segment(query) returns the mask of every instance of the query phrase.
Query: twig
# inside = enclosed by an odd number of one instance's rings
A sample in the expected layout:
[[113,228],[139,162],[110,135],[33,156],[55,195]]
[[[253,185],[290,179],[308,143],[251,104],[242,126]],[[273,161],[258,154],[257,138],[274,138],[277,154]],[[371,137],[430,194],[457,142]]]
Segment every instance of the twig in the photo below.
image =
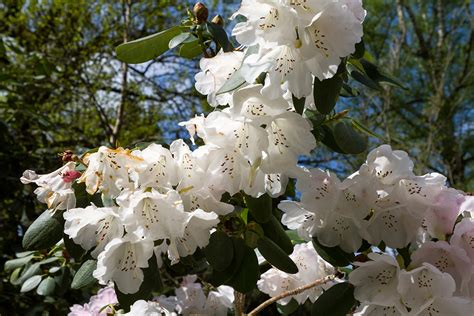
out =
[[235,305],[235,315],[238,316],[242,316],[243,314],[245,303],[245,294],[241,293],[236,291],[235,294],[234,307]]
[[247,315],[249,316],[254,316],[256,315],[265,308],[281,299],[285,298],[286,297],[296,295],[307,290],[316,286],[324,284],[335,279],[336,275],[330,275],[320,279],[308,284],[289,291],[284,292],[279,295],[276,296],[269,299],[258,306]]

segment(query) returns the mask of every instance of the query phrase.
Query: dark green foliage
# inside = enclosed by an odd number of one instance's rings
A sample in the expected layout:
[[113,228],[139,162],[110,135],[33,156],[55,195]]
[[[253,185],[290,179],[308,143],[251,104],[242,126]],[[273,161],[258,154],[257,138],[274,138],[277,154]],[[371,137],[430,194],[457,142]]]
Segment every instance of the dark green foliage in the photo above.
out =
[[334,285],[322,294],[314,303],[312,307],[311,314],[313,316],[318,316],[322,315],[329,316],[344,316],[348,314],[356,303],[356,301],[354,298],[354,288],[351,284],[347,283],[339,283]]

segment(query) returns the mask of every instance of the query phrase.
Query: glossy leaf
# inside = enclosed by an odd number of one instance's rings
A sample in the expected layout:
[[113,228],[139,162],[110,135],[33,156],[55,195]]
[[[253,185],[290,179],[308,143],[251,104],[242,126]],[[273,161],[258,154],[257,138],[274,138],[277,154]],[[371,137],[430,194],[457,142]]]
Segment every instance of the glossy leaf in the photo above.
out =
[[355,258],[354,254],[344,252],[339,246],[333,247],[327,247],[320,244],[317,238],[313,238],[313,246],[318,254],[320,256],[326,261],[332,265],[336,267],[343,267],[349,265]]
[[64,220],[61,213],[53,215],[47,210],[46,210],[32,223],[26,232],[23,239],[22,244],[25,249],[30,250],[43,249],[48,248],[56,244],[62,238],[63,234],[63,226]]
[[272,265],[278,269],[287,273],[294,274],[298,272],[298,268],[289,256],[275,243],[271,240],[266,237],[261,237],[258,241],[257,245],[258,249],[264,258]]
[[246,246],[244,246],[243,258],[239,268],[234,275],[227,284],[233,287],[237,291],[243,293],[247,293],[256,288],[256,284],[260,276],[258,260],[254,250]]
[[357,132],[354,129],[350,123],[345,121],[339,121],[334,127],[334,138],[336,143],[345,153],[350,154],[359,154],[363,152],[367,149],[367,139]]
[[183,31],[182,27],[176,26],[152,35],[122,44],[116,47],[115,49],[118,59],[126,63],[133,64],[139,64],[153,59],[166,52],[169,48],[169,42],[175,37]]
[[320,81],[316,76],[313,84],[313,93],[315,105],[318,111],[323,114],[329,114],[334,108],[337,102],[343,83],[342,76],[336,74],[331,78]]
[[225,233],[220,231],[215,231],[210,237],[209,244],[204,250],[205,255],[207,260],[212,267],[217,271],[223,271],[229,267],[232,262],[234,256],[232,239]]
[[202,49],[200,45],[198,40],[197,39],[195,40],[190,42],[186,42],[182,44],[179,50],[179,55],[182,57],[190,59],[194,58],[201,55],[202,53]]
[[233,259],[229,267],[222,271],[213,270],[211,275],[209,281],[212,285],[217,286],[227,284],[239,270],[242,262],[245,255],[245,251],[246,247],[244,240],[235,237],[231,238],[233,247]]
[[290,239],[278,219],[274,215],[268,222],[261,225],[264,231],[265,236],[266,236],[274,242],[287,254],[291,254],[293,251],[293,245]]
[[271,219],[273,206],[272,205],[272,198],[268,194],[264,194],[259,197],[255,198],[251,196],[246,196],[245,201],[250,213],[255,220],[259,223],[266,223]]
[[322,294],[319,297],[314,303],[312,307],[311,314],[313,316],[346,316],[352,309],[356,302],[354,298],[354,289],[352,285],[348,283],[339,283],[334,285]]
[[187,40],[191,38],[195,38],[191,33],[185,32],[180,34],[179,34],[174,37],[169,41],[168,45],[169,49],[172,49],[178,46]]

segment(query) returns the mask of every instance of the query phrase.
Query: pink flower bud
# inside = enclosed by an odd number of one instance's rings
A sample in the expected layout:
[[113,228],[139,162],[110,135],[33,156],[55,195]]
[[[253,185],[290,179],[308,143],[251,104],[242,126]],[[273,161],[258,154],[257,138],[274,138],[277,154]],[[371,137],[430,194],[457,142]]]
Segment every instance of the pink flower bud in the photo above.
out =
[[71,170],[63,173],[62,178],[64,182],[68,183],[73,181],[81,176],[81,173],[75,170]]

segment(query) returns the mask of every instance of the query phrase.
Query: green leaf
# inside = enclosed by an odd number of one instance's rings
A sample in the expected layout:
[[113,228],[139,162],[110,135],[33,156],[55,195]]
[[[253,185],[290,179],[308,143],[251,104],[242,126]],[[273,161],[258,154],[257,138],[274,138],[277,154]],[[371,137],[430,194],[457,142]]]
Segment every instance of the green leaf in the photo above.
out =
[[375,138],[377,138],[383,141],[386,141],[385,137],[382,136],[373,132],[357,120],[353,118],[350,118],[353,127],[366,134]]
[[359,91],[358,91],[354,88],[350,87],[348,84],[344,83],[343,82],[343,86],[341,91],[340,96],[348,98],[351,97],[356,97],[360,95]]
[[50,295],[53,293],[56,286],[56,283],[53,277],[47,277],[40,283],[36,291],[38,295],[46,296]]
[[237,291],[243,293],[247,293],[256,288],[256,284],[260,276],[259,266],[257,257],[253,249],[246,246],[244,246],[243,258],[239,268],[227,284],[231,286]]
[[292,98],[293,104],[295,109],[298,114],[303,114],[305,103],[306,97],[298,98],[292,94]]
[[206,25],[209,32],[212,36],[215,41],[221,46],[224,52],[229,52],[233,51],[233,47],[229,40],[226,32],[222,26],[210,22],[206,22]]
[[333,247],[327,247],[320,244],[317,238],[313,238],[313,246],[318,254],[320,256],[326,261],[332,265],[336,267],[343,267],[349,265],[355,258],[354,254],[344,252],[339,246]]
[[195,41],[184,43],[182,44],[179,50],[179,55],[182,57],[190,59],[194,58],[202,54],[202,49],[200,45],[198,39],[194,40]]
[[23,257],[6,261],[4,266],[4,270],[7,271],[13,270],[19,267],[22,267],[33,259],[34,255],[29,255],[24,257]]
[[336,143],[345,153],[350,154],[359,154],[363,152],[367,149],[367,139],[355,131],[351,124],[344,121],[340,121],[335,125],[334,130],[334,138]]
[[287,236],[291,239],[292,243],[295,244],[306,243],[306,241],[298,235],[297,231],[295,230],[287,230],[286,232]]
[[92,275],[97,266],[97,261],[92,259],[84,262],[75,274],[73,280],[71,284],[71,288],[74,289],[79,289],[85,287],[90,286],[96,283],[96,279]]
[[176,26],[152,35],[122,44],[115,48],[118,59],[125,63],[134,64],[142,63],[153,59],[166,52],[169,48],[169,42],[175,37],[183,31],[183,27]]
[[22,292],[22,293],[30,291],[37,287],[40,282],[41,282],[42,278],[40,275],[34,275],[26,280],[22,285],[20,292]]
[[17,285],[21,283],[19,281],[18,283],[22,269],[22,267],[17,267],[11,274],[9,280],[12,285]]
[[157,262],[155,255],[154,255],[148,260],[149,268],[143,269],[144,279],[137,293],[129,294],[125,294],[121,292],[115,284],[115,290],[120,307],[127,312],[130,310],[130,306],[137,300],[150,300],[151,298],[152,291],[156,291],[161,292],[163,289],[163,285]]
[[323,114],[329,114],[334,108],[337,102],[343,83],[343,79],[341,75],[337,74],[331,78],[320,81],[316,76],[313,84],[313,93],[315,105],[318,111]]
[[220,231],[215,231],[210,237],[208,246],[204,250],[205,255],[207,260],[212,267],[217,271],[223,271],[229,267],[232,262],[234,256],[232,239],[225,233]]
[[236,71],[235,71],[224,84],[216,93],[217,95],[229,92],[234,90],[240,87],[246,83],[245,79],[244,78],[241,74],[241,70],[240,69]]
[[364,68],[365,72],[369,78],[370,77],[373,81],[377,82],[382,82],[397,86],[403,89],[406,89],[402,83],[397,79],[390,75],[381,71],[376,65],[364,59],[361,59],[360,62]]
[[312,307],[311,314],[313,316],[344,316],[348,314],[354,306],[356,302],[354,298],[354,288],[351,284],[347,283],[340,283],[334,285],[322,294],[314,303]]
[[233,258],[232,262],[228,268],[222,271],[213,270],[211,275],[208,282],[217,287],[223,284],[227,284],[228,281],[236,274],[239,269],[244,257],[246,247],[245,243],[242,239],[233,237],[231,238],[233,247]]
[[358,59],[362,58],[364,56],[365,52],[365,45],[363,39],[360,42],[355,45],[355,51],[352,55],[353,58]]
[[383,90],[381,86],[376,82],[374,81],[369,77],[361,72],[357,70],[350,70],[350,72],[349,72],[352,78],[370,88],[378,91],[382,91]]
[[58,212],[58,213],[52,216],[50,212],[46,210],[33,222],[26,232],[23,239],[22,244],[25,249],[30,250],[43,249],[48,248],[56,244],[62,238],[63,232],[63,226],[64,220],[62,217],[62,213]]
[[319,140],[325,145],[332,150],[339,153],[345,153],[338,145],[335,140],[335,138],[332,130],[329,126],[325,125],[322,125],[317,128],[313,129],[313,135],[314,133],[316,139]]
[[272,216],[270,221],[266,223],[261,224],[264,231],[265,236],[266,236],[274,242],[287,254],[291,254],[293,251],[293,245],[290,239],[283,228],[279,220],[274,216]]
[[27,264],[23,270],[22,274],[21,275],[18,279],[16,283],[13,285],[17,285],[20,284],[24,282],[31,277],[42,273],[40,266],[41,265],[37,262],[32,264]]
[[245,201],[250,213],[255,220],[259,223],[266,223],[271,219],[273,206],[272,205],[272,199],[267,193],[257,198],[250,196],[245,196]]
[[196,38],[195,36],[188,32],[184,32],[184,33],[179,34],[170,40],[168,44],[169,49],[172,49],[178,46],[189,39]]
[[289,256],[275,243],[271,240],[266,237],[263,237],[258,240],[257,248],[265,259],[272,265],[282,271],[292,274],[298,273],[298,268]]

